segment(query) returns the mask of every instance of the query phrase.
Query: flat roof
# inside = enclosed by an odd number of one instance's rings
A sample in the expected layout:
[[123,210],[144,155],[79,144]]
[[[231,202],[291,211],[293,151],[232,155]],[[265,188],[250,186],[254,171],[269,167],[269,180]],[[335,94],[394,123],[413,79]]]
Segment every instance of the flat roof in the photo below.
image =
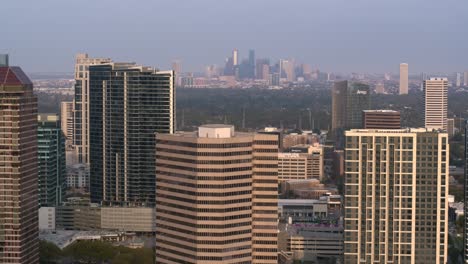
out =
[[206,125],[202,125],[199,127],[214,128],[233,128],[233,125],[219,124],[204,124]]
[[399,111],[393,110],[389,110],[381,109],[379,110],[363,110],[363,112],[371,112],[386,113],[400,113]]
[[312,205],[320,202],[323,202],[318,200],[312,199],[278,199],[278,206],[291,205]]

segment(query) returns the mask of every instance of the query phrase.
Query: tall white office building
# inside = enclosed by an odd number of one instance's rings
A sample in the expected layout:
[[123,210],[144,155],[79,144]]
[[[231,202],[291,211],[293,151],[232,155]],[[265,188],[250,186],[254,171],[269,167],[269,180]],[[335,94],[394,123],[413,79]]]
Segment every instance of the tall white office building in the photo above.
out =
[[399,93],[400,95],[404,94],[408,94],[408,64],[406,63],[401,63],[400,66],[400,82]]
[[232,53],[233,66],[237,66],[239,62],[238,59],[238,50],[236,49],[234,49]]
[[431,78],[428,80],[424,81],[425,108],[425,127],[429,129],[440,129],[447,130],[447,102],[448,78]]

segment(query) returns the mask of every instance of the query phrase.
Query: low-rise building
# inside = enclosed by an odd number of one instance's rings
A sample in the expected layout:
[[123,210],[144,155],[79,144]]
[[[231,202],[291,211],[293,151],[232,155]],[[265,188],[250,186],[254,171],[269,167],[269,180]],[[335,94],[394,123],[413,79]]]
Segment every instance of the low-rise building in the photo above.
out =
[[317,200],[311,199],[278,199],[278,213],[280,222],[297,223],[304,223],[313,222],[317,220],[330,219],[335,219],[340,217],[341,207],[341,196],[335,195],[321,197]]
[[343,225],[339,223],[322,224],[324,223],[317,224],[309,223],[305,224],[298,224],[288,225],[286,232],[288,233],[287,246],[287,251],[292,252],[294,260],[311,261],[329,260],[341,258],[343,253],[344,236],[343,235]]
[[315,179],[310,179],[306,180],[295,180],[285,181],[281,183],[281,196],[284,198],[307,199],[314,199],[318,200],[320,197],[325,196],[334,195],[338,194],[338,188],[331,186],[326,186],[325,184],[321,184],[319,180]]
[[55,207],[40,207],[38,212],[39,214],[38,218],[39,220],[39,230],[54,230],[56,227],[55,221],[56,223]]
[[90,167],[85,164],[76,164],[68,166],[67,167],[66,184],[68,188],[76,188],[89,190],[89,178],[90,172],[89,168]]
[[319,145],[297,145],[289,148],[287,152],[278,153],[278,178],[279,182],[294,180],[300,180],[315,179],[322,180],[324,175],[323,170],[323,148]]
[[112,230],[128,232],[147,233],[151,233],[155,232],[155,219],[156,213],[154,208],[148,207],[121,207],[103,206],[101,207],[94,204],[90,206],[71,205],[56,207],[56,220],[58,229],[73,230]]

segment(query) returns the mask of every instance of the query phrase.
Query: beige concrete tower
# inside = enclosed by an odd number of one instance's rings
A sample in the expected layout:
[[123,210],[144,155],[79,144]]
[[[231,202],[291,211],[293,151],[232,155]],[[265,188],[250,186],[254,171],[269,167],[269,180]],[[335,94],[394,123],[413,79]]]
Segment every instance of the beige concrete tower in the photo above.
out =
[[420,129],[370,130],[352,130],[346,132],[346,166],[344,210],[345,244],[344,264],[370,263],[430,263],[443,264],[447,262],[448,236],[449,152],[448,138],[446,133],[433,132],[424,128]]
[[156,263],[277,263],[277,156],[278,148],[277,135],[236,133],[231,125],[206,125],[199,128],[198,133],[183,132],[174,134],[156,134],[156,155]]
[[400,66],[400,82],[399,93],[400,95],[407,94],[408,94],[408,64],[406,63],[401,63]]
[[440,129],[447,130],[447,112],[448,104],[447,100],[448,80],[447,78],[432,78],[424,81],[425,108],[425,127],[429,129]]

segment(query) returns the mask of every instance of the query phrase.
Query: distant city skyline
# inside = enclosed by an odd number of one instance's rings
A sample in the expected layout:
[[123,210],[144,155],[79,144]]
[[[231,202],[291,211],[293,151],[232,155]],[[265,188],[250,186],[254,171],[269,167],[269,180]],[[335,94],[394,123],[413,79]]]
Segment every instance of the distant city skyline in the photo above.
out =
[[[205,66],[215,64],[222,66],[226,57],[231,56],[233,48],[238,50],[239,62],[248,57],[249,49],[255,49],[257,58],[288,59],[310,64],[320,70],[346,73],[353,72],[385,72],[398,73],[398,64],[404,61],[411,65],[410,74],[421,72],[462,72],[468,70],[468,54],[463,50],[468,34],[465,26],[468,22],[465,12],[468,8],[468,1],[447,0],[443,5],[435,1],[373,1],[369,0],[353,1],[334,0],[330,1],[313,1],[299,0],[291,2],[262,0],[250,2],[204,0],[193,2],[187,1],[179,2],[142,0],[138,5],[123,1],[94,1],[64,2],[56,0],[39,1],[9,1],[2,5],[3,14],[0,23],[10,26],[0,28],[2,39],[1,53],[10,53],[12,65],[22,65],[25,72],[72,72],[75,53],[86,52],[95,57],[111,57],[118,61],[134,61],[164,69],[170,68],[172,60],[181,60],[184,71],[202,72]],[[155,17],[154,10],[171,10],[171,12],[159,12]],[[437,19],[426,14],[438,13]],[[125,17],[139,19],[121,19]]]

